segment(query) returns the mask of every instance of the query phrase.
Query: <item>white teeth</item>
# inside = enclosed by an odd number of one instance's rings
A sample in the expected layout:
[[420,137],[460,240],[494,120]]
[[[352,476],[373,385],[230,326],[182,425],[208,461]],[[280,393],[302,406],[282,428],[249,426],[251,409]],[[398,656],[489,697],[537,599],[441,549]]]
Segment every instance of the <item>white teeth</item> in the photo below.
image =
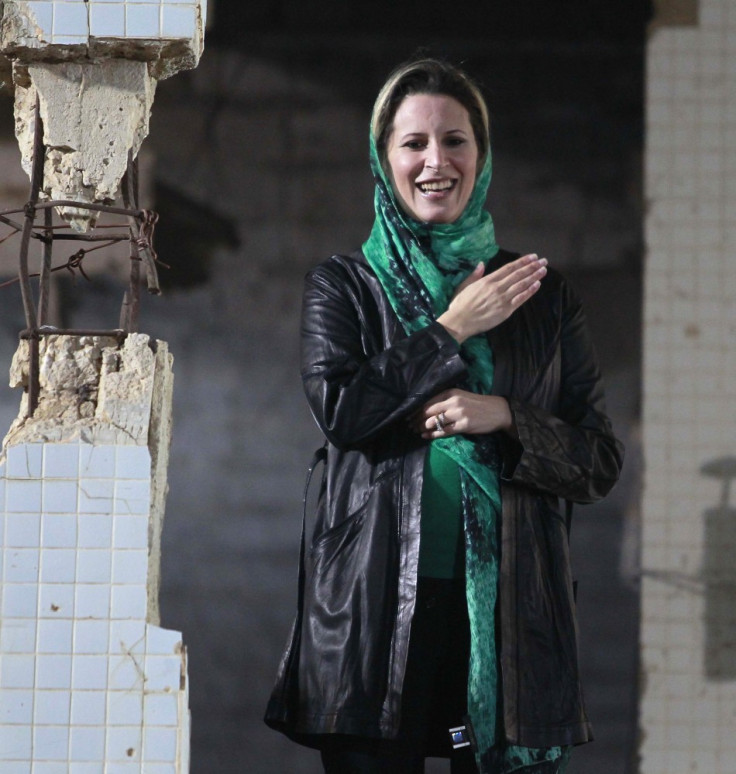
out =
[[420,183],[419,186],[422,191],[439,191],[446,190],[450,188],[454,185],[454,181],[450,180],[445,181]]

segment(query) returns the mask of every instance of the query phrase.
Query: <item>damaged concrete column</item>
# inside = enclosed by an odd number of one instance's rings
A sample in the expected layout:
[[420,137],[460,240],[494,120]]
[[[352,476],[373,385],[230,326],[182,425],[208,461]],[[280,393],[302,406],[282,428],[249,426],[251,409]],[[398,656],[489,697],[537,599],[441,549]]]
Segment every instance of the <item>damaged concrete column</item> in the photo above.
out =
[[[145,62],[113,59],[94,64],[71,63],[19,66],[15,67],[15,108],[16,134],[21,150],[23,167],[30,177],[31,173],[36,102],[38,98],[44,130],[44,142],[47,148],[44,168],[43,195],[50,200],[78,200],[90,203],[110,203],[114,200],[122,177],[126,169],[129,150],[135,158],[148,132],[150,112],[155,92],[156,79],[150,76]],[[73,207],[62,207],[59,214],[78,231],[85,231],[93,224],[97,213]]]
[[[12,83],[15,90],[16,131],[25,169],[30,175],[36,100],[39,100],[46,150],[42,196],[52,200],[73,200],[87,203],[112,204],[126,167],[129,152],[134,158],[148,132],[148,123],[157,81],[183,69],[196,67],[202,52],[206,7],[206,0],[163,0],[155,5],[97,0],[78,2],[19,0],[0,2],[0,51],[12,64]],[[77,231],[85,231],[95,223],[96,214],[80,208],[62,207],[59,212]]]
[[[0,457],[0,500],[3,523],[0,558],[4,566],[0,639],[0,704],[4,709],[0,738],[0,769],[24,772],[39,763],[71,771],[78,764],[106,766],[125,763],[125,772],[168,771],[187,774],[189,762],[189,720],[186,654],[180,633],[159,627],[158,597],[160,550],[171,426],[172,360],[165,344],[134,333],[121,344],[113,337],[47,336],[41,342],[39,403],[33,418],[26,417],[25,395],[17,418],[6,437]],[[27,386],[28,345],[22,341],[11,368],[11,383],[18,388]]]

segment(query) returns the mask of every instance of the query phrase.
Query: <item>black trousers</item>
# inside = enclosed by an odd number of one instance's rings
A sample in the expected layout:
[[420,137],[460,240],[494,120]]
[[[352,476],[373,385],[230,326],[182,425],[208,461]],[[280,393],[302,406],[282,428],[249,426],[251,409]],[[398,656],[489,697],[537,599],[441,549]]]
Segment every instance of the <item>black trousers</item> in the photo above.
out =
[[463,580],[420,578],[418,583],[416,607],[412,625],[405,680],[402,692],[401,724],[397,740],[383,741],[338,735],[328,738],[322,749],[322,760],[326,774],[423,774],[425,757],[450,757],[452,774],[478,774],[474,757],[469,747],[452,750],[448,729],[462,725],[467,709],[467,674],[469,654],[469,625]]
[[[470,648],[470,639],[464,579],[454,580],[419,578],[415,613],[412,624],[405,679],[402,694],[401,724],[397,740],[378,740],[342,735],[328,736],[321,751],[325,774],[424,774],[426,757],[450,757],[451,774],[478,774],[474,756],[469,747],[453,750],[448,729],[461,725],[467,712],[467,677]],[[543,763],[524,769],[523,774],[563,774],[567,755],[563,760]]]

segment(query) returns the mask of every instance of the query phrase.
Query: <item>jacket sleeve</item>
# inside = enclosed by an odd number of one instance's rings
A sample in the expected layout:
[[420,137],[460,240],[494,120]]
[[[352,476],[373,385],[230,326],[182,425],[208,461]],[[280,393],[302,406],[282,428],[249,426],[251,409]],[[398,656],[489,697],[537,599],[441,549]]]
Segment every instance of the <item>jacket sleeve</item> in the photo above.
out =
[[561,321],[560,355],[561,359],[559,404],[553,413],[528,402],[511,397],[509,403],[518,434],[518,441],[505,442],[503,479],[509,482],[535,488],[578,503],[592,503],[604,497],[618,480],[623,460],[623,446],[614,435],[610,421],[606,413],[602,381],[596,355],[588,331],[581,303],[565,283],[562,288],[563,302]]
[[309,406],[319,427],[332,444],[344,449],[357,447],[383,431],[390,424],[413,413],[431,397],[454,382],[466,370],[456,341],[440,323],[433,323],[381,350],[382,330],[367,330],[366,315],[359,293],[348,278],[319,268],[307,275],[303,299],[301,334],[301,374]]

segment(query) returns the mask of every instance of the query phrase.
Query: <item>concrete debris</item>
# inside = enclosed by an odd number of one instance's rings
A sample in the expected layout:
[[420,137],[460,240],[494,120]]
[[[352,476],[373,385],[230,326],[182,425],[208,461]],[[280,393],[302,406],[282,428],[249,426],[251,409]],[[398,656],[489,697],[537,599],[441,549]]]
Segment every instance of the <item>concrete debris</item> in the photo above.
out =
[[[87,0],[67,9],[72,31],[61,36],[53,24],[52,4],[21,0],[0,1],[0,82],[7,81],[7,62],[13,62],[12,83],[15,93],[16,134],[21,148],[24,169],[30,176],[36,98],[40,101],[46,151],[41,197],[53,200],[63,199],[96,204],[114,202],[130,151],[134,158],[148,133],[149,117],[157,81],[182,70],[196,67],[203,50],[206,0],[193,4],[171,3],[173,12],[151,15],[150,28],[137,30],[136,37],[126,35],[124,24],[116,31],[97,22],[109,10],[109,2]],[[80,233],[95,225],[97,214],[83,208],[63,207],[58,211]]]
[[[97,64],[66,63],[28,65],[23,75],[16,73],[15,108],[15,126],[24,169],[31,173],[36,100],[39,100],[46,150],[42,195],[53,200],[75,200],[92,203],[110,203],[114,201],[120,181],[126,169],[129,150],[135,156],[148,133],[150,113],[157,81],[150,76],[144,62],[121,60],[107,60]],[[95,223],[97,212],[65,206],[59,213],[78,231],[85,231]]]
[[[51,335],[40,340],[39,402],[32,418],[27,417],[27,394],[23,394],[19,415],[10,428],[3,445],[49,441],[61,442],[79,439],[91,443],[112,443],[146,446],[152,438],[154,449],[164,449],[166,457],[171,429],[171,399],[173,388],[172,359],[165,342],[158,341],[153,345],[145,334],[129,334],[121,347],[114,337]],[[29,343],[22,339],[13,359],[10,371],[10,387],[24,387],[28,384]],[[166,470],[166,458],[161,463]]]

